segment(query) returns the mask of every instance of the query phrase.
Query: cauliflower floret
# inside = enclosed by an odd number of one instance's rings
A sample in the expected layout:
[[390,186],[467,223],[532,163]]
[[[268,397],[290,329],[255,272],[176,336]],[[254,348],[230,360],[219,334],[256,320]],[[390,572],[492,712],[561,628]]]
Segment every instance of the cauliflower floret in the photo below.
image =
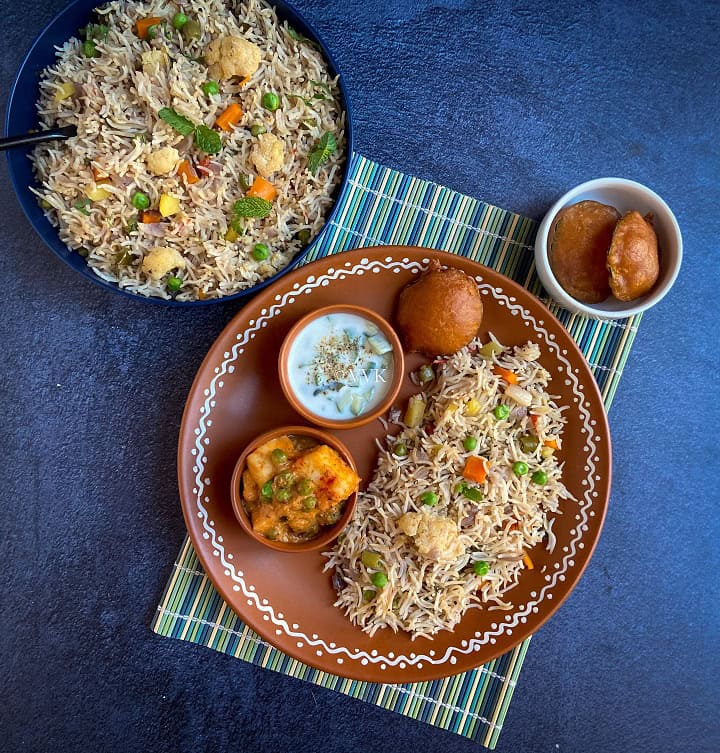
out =
[[168,61],[168,57],[165,51],[161,49],[152,49],[142,53],[141,58],[142,68],[144,73],[150,75],[157,75],[162,69]]
[[156,175],[162,175],[171,172],[175,167],[179,159],[179,154],[178,150],[172,147],[165,147],[149,154],[146,159],[147,166],[150,172]]
[[207,65],[210,78],[219,80],[237,76],[244,78],[251,76],[259,66],[261,58],[261,49],[254,44],[239,36],[221,36],[210,43],[206,49],[204,58]]
[[419,554],[429,559],[440,561],[454,561],[465,553],[465,545],[459,540],[459,531],[455,522],[446,517],[437,516],[427,512],[409,512],[400,517],[397,521],[398,528],[412,538]]
[[177,249],[166,247],[154,247],[144,258],[142,264],[142,270],[151,278],[157,280],[161,278],[168,272],[177,268],[184,269],[186,265],[184,258]]
[[267,178],[282,167],[284,158],[284,146],[282,141],[271,133],[263,133],[258,136],[257,142],[252,148],[250,156],[253,163],[257,171],[262,177]]

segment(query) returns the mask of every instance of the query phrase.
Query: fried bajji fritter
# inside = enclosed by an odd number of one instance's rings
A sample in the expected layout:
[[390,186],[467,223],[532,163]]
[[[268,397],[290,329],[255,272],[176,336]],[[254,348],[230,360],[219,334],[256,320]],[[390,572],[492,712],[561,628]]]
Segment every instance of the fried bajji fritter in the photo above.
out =
[[408,351],[417,351],[432,355],[452,354],[469,343],[476,334],[482,320],[483,306],[477,286],[471,278],[459,269],[443,269],[437,261],[433,260],[426,271],[416,280],[410,283],[401,291],[398,302],[396,320],[405,346]]
[[560,285],[574,298],[585,303],[599,303],[611,295],[607,266],[607,256],[615,226],[621,216],[614,207],[593,201],[582,201],[562,209],[558,214],[550,231],[549,262],[553,272]]
[[607,258],[607,268],[610,274],[609,282],[613,295],[619,300],[625,302],[635,300],[650,291],[659,277],[659,259],[657,235],[652,224],[652,215],[648,214],[644,219],[638,211],[629,211],[617,222]]

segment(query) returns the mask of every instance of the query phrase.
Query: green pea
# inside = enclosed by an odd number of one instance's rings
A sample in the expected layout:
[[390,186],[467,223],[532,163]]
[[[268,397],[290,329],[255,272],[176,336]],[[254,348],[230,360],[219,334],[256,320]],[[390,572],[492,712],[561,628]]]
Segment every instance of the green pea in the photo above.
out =
[[370,550],[364,550],[361,555],[361,561],[364,566],[373,569],[380,569],[382,559],[380,554]]
[[478,442],[477,438],[473,436],[467,436],[463,442],[463,446],[465,450],[469,452],[473,451],[477,448]]
[[276,528],[271,528],[266,531],[264,535],[267,539],[274,540],[278,537],[278,532]]
[[261,261],[266,260],[269,256],[269,249],[267,245],[260,243],[254,245],[252,253],[252,257],[257,261]]
[[85,40],[82,45],[82,51],[84,56],[88,58],[95,58],[100,56],[100,53],[97,51],[95,42],[92,40]]
[[272,498],[273,493],[273,489],[272,482],[268,480],[261,488],[261,496],[268,498]]
[[473,565],[473,571],[476,575],[481,576],[485,576],[489,571],[489,564],[485,561],[476,561]]
[[399,457],[406,457],[408,453],[407,446],[405,442],[400,441],[395,444],[393,448],[393,454]]
[[218,83],[211,80],[204,83],[201,88],[206,95],[215,95],[219,94],[220,89]]
[[271,458],[274,463],[278,464],[283,463],[287,461],[287,454],[281,449],[277,448],[272,450],[271,454]]
[[476,487],[471,487],[465,486],[462,491],[463,496],[468,499],[475,502],[479,501],[483,499],[483,494],[481,490]]
[[294,481],[294,474],[290,471],[284,471],[276,476],[275,480],[277,485],[283,487],[288,487],[292,485]]
[[188,22],[188,18],[183,12],[178,12],[173,16],[172,23],[173,27],[177,30],[181,30]]
[[453,490],[454,494],[463,494],[468,487],[466,483],[463,481],[459,481],[455,486]]
[[278,95],[273,92],[266,92],[262,97],[261,101],[264,108],[272,112],[276,111],[280,105],[280,101]]
[[87,248],[83,247],[77,249],[77,254],[83,258],[88,258],[90,254],[90,252]]
[[40,205],[43,210],[48,210],[52,208],[52,205],[44,198],[39,201]]
[[302,504],[303,510],[308,511],[312,510],[316,507],[317,501],[314,496],[308,496],[303,500]]
[[432,367],[428,364],[423,364],[417,371],[417,375],[418,379],[421,384],[426,384],[432,381],[435,377],[435,373]]
[[528,465],[524,462],[518,461],[513,464],[512,468],[513,472],[516,476],[520,477],[527,474],[529,470]]
[[420,503],[430,506],[435,506],[438,502],[438,495],[432,491],[428,491],[423,493],[420,497]]
[[285,488],[280,488],[275,491],[275,497],[276,501],[281,502],[286,502],[290,500],[291,494],[289,490]]
[[266,133],[266,129],[264,125],[256,124],[251,126],[251,133],[253,136],[257,136],[261,134]]
[[372,589],[364,589],[362,592],[363,600],[366,602],[372,601],[376,595],[376,591]]
[[534,435],[530,434],[525,434],[520,437],[520,443],[522,450],[526,453],[530,454],[534,452],[537,448],[539,443],[538,437]]
[[297,490],[299,494],[304,496],[309,495],[313,490],[313,483],[308,479],[300,479],[297,484]]
[[168,278],[166,285],[167,289],[171,292],[175,292],[179,291],[183,283],[183,279],[173,276]]
[[378,588],[382,588],[386,586],[388,582],[387,576],[382,572],[374,572],[370,577],[372,584]]
[[532,474],[531,479],[535,484],[541,485],[545,485],[548,481],[546,472],[542,470],[538,470]]
[[297,238],[303,245],[307,245],[310,239],[311,233],[308,228],[304,228],[299,230],[297,234]]
[[501,420],[505,419],[510,415],[510,411],[509,407],[503,404],[501,404],[495,407],[493,412],[496,419]]
[[138,191],[133,194],[131,201],[133,205],[136,209],[141,210],[147,209],[150,205],[150,200],[148,196],[142,192]]
[[199,23],[193,19],[187,19],[181,30],[183,40],[187,43],[200,38],[202,34],[202,29]]
[[156,38],[158,33],[159,25],[155,24],[148,27],[146,34],[146,39],[151,40]]

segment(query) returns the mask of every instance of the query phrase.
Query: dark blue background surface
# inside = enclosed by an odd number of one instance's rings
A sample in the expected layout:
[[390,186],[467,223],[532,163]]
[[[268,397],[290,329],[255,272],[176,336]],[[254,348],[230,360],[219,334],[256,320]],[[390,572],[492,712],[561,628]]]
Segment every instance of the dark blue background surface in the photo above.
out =
[[[557,751],[715,751],[719,750],[720,601],[717,329],[720,235],[720,54],[720,7],[715,3],[546,3],[392,2],[385,0],[349,3],[300,0],[298,6],[332,46],[354,102],[358,151],[389,165],[538,218],[555,197],[592,176],[617,175],[645,182],[666,199],[677,214],[685,238],[685,265],[671,294],[645,316],[610,415],[615,455],[614,487],[605,530],[587,573],[560,613],[534,637],[497,750],[509,752]],[[456,736],[189,644],[153,636],[148,626],[184,532],[174,475],[176,440],[184,399],[205,351],[238,307],[232,305],[197,311],[170,311],[108,294],[77,277],[46,250],[30,230],[10,190],[3,162],[0,340],[2,347],[2,513],[0,517],[0,749],[10,751],[301,751],[474,750],[480,746]],[[3,3],[2,90],[5,98],[15,69],[38,30],[62,5],[61,0]]]

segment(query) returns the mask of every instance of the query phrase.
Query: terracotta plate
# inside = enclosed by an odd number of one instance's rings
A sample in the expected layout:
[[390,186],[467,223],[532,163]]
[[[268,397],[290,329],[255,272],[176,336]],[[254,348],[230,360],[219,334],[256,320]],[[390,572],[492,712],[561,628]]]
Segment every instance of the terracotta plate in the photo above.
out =
[[[564,328],[535,297],[509,279],[468,259],[429,249],[405,247],[365,248],[328,257],[293,271],[262,292],[235,316],[209,351],[191,388],[181,427],[178,456],[180,494],[187,527],[202,564],[220,593],[241,619],[279,649],[304,662],[328,672],[362,680],[395,683],[429,680],[474,668],[509,650],[541,626],[557,609],[580,578],[600,534],[609,496],[611,463],[609,431],[601,397],[584,358]],[[505,344],[514,345],[533,339],[542,347],[541,363],[552,373],[551,393],[560,396],[559,404],[570,405],[561,458],[565,462],[564,481],[579,503],[566,503],[553,528],[558,540],[553,555],[538,547],[532,554],[537,569],[525,571],[511,598],[516,608],[509,612],[470,610],[453,632],[442,632],[433,639],[418,639],[384,630],[371,638],[353,626],[335,606],[330,574],[324,573],[321,553],[287,554],[268,549],[246,536],[232,514],[229,487],[233,467],[246,442],[276,425],[304,423],[284,399],[277,376],[276,363],[282,338],[296,320],[315,308],[338,302],[361,304],[391,318],[398,290],[435,258],[475,277],[484,300],[483,336],[490,330]],[[377,457],[374,439],[384,433],[378,421],[359,428],[338,433],[355,457],[360,475],[368,480]],[[399,399],[401,406],[416,389],[406,377]],[[415,368],[423,359],[414,355],[407,358],[406,373]]]

